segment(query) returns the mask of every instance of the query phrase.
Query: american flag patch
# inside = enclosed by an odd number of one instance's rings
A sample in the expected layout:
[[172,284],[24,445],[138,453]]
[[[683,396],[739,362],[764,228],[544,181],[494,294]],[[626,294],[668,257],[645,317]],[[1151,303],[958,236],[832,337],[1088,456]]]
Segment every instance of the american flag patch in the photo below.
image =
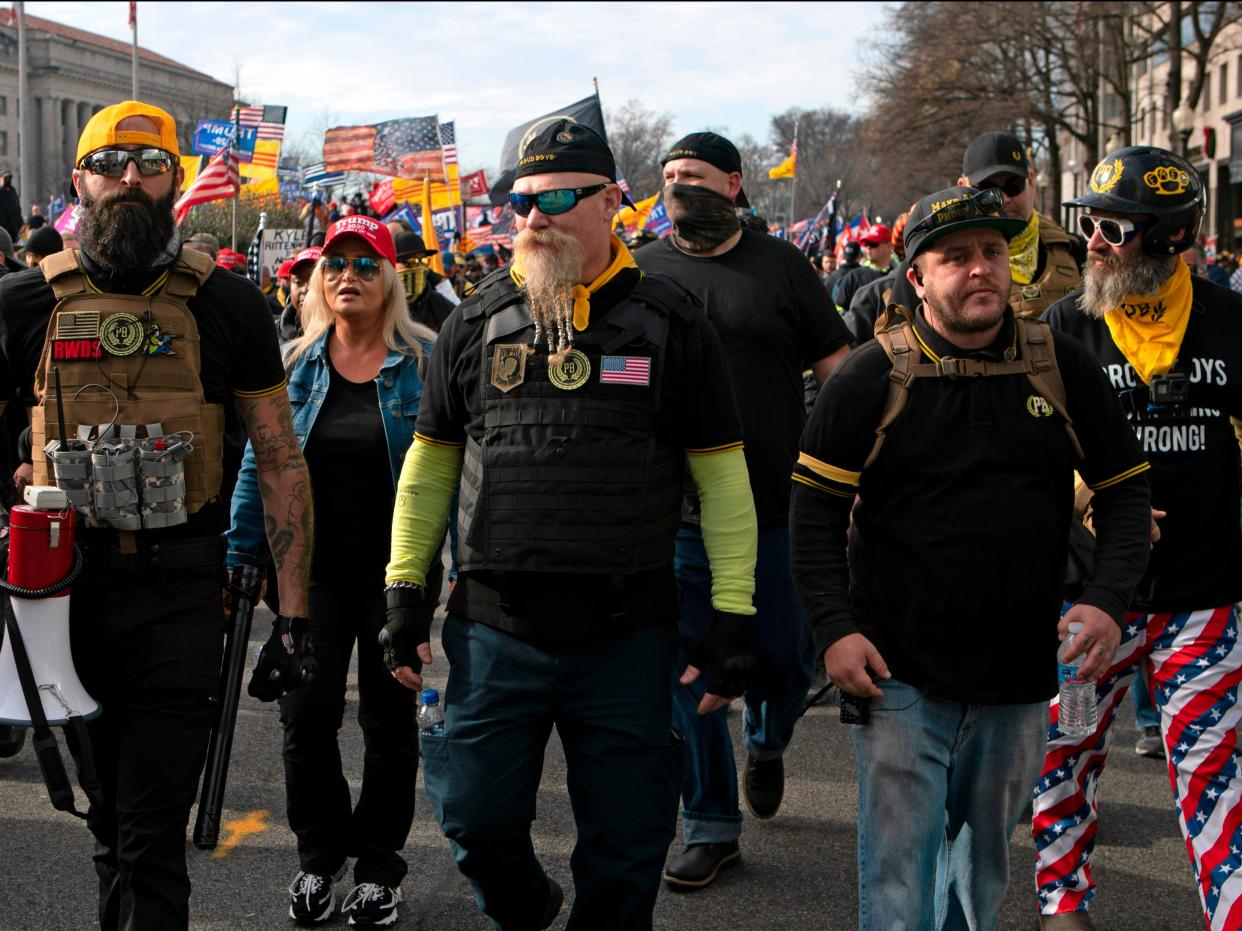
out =
[[60,314],[57,318],[56,339],[98,339],[100,330],[100,314],[96,311],[81,311]]
[[601,372],[600,379],[601,383],[644,385],[649,385],[651,361],[650,357],[604,356],[601,359]]

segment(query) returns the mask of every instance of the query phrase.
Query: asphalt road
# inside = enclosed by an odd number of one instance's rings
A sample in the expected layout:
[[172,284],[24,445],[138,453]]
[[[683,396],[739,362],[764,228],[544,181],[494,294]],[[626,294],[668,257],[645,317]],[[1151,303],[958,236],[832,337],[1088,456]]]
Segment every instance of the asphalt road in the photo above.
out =
[[[742,866],[724,873],[713,886],[691,894],[661,891],[655,914],[656,928],[690,931],[765,931],[769,929],[850,929],[856,927],[855,815],[856,786],[847,728],[837,721],[835,707],[816,707],[806,715],[786,756],[787,787],[784,805],[775,820],[744,824]],[[259,703],[243,693],[227,796],[222,848],[211,855],[186,844],[193,886],[192,927],[209,931],[289,928],[286,887],[297,870],[295,839],[285,823],[279,723],[275,707]],[[1102,782],[1102,827],[1096,850],[1096,873],[1100,888],[1093,914],[1099,928],[1132,931],[1192,931],[1203,926],[1188,859],[1176,823],[1164,763],[1138,758],[1133,752],[1133,720],[1128,712],[1117,731],[1118,745]],[[16,758],[0,760],[0,930],[77,931],[95,926],[95,884],[90,858],[91,839],[83,823],[51,809],[29,743]],[[445,931],[489,928],[455,866],[423,793],[420,775],[415,823],[404,852],[412,868],[405,882],[400,928]],[[574,837],[560,748],[555,737],[549,746],[533,835],[535,847],[546,868],[573,896],[569,860]],[[1013,876],[1000,928],[1035,930],[1031,842],[1024,823],[1011,843]],[[362,757],[361,737],[353,718],[357,697],[353,679],[341,742],[352,787],[357,791]],[[442,687],[446,669],[442,658],[429,671],[429,684]],[[271,618],[258,613],[253,630],[267,632]],[[564,928],[569,901],[553,928]],[[339,916],[327,927],[345,927]],[[736,734],[741,715],[732,715]]]

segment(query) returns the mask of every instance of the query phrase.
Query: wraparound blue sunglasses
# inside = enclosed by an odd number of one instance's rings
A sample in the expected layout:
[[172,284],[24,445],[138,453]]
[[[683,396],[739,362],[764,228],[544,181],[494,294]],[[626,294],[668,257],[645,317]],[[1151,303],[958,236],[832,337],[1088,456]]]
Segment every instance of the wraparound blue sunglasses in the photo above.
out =
[[543,213],[549,215],[561,214],[570,211],[580,200],[598,193],[608,187],[607,182],[591,186],[573,189],[555,189],[532,194],[522,194],[514,192],[509,193],[509,204],[518,216],[527,217],[536,206]]

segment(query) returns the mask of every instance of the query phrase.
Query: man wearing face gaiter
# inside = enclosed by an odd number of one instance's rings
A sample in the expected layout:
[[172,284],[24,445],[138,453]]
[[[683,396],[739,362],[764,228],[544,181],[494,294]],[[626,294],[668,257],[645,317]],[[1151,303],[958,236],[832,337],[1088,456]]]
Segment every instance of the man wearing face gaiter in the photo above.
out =
[[[699,297],[723,342],[743,428],[747,464],[759,522],[753,650],[757,660],[755,680],[745,696],[744,732],[747,750],[742,789],[747,809],[758,819],[772,818],[780,806],[784,785],[783,755],[813,677],[812,650],[790,573],[788,522],[790,477],[804,420],[802,371],[810,367],[821,384],[847,354],[850,335],[810,264],[795,246],[765,234],[739,228],[736,208],[750,206],[742,189],[741,159],[732,142],[713,132],[699,132],[677,141],[663,158],[664,201],[675,230],[668,237],[641,250],[634,258],[645,271],[672,277]],[[689,489],[677,542],[677,571],[683,599],[680,628],[679,684],[675,689],[674,720],[691,750],[682,792],[685,851],[668,862],[663,878],[676,889],[695,889],[711,884],[719,869],[738,864],[741,823],[733,748],[724,709],[701,717],[696,711],[705,690],[702,681],[682,672],[693,665],[710,628],[712,576],[704,548],[697,494]]]

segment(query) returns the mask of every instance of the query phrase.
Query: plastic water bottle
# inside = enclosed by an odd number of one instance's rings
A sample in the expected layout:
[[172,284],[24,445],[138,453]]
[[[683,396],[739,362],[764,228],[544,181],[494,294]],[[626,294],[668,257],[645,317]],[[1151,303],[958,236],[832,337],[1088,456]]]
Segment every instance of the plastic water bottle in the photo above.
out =
[[420,734],[424,736],[440,737],[444,736],[444,716],[439,694],[436,689],[427,689],[421,692],[421,705],[417,714],[417,723]]
[[1068,625],[1069,634],[1058,651],[1060,688],[1059,695],[1058,728],[1063,735],[1073,737],[1089,736],[1094,733],[1098,722],[1098,710],[1096,690],[1094,681],[1080,677],[1079,668],[1085,656],[1080,655],[1071,662],[1067,662],[1064,657],[1081,635],[1083,625],[1077,621]]

